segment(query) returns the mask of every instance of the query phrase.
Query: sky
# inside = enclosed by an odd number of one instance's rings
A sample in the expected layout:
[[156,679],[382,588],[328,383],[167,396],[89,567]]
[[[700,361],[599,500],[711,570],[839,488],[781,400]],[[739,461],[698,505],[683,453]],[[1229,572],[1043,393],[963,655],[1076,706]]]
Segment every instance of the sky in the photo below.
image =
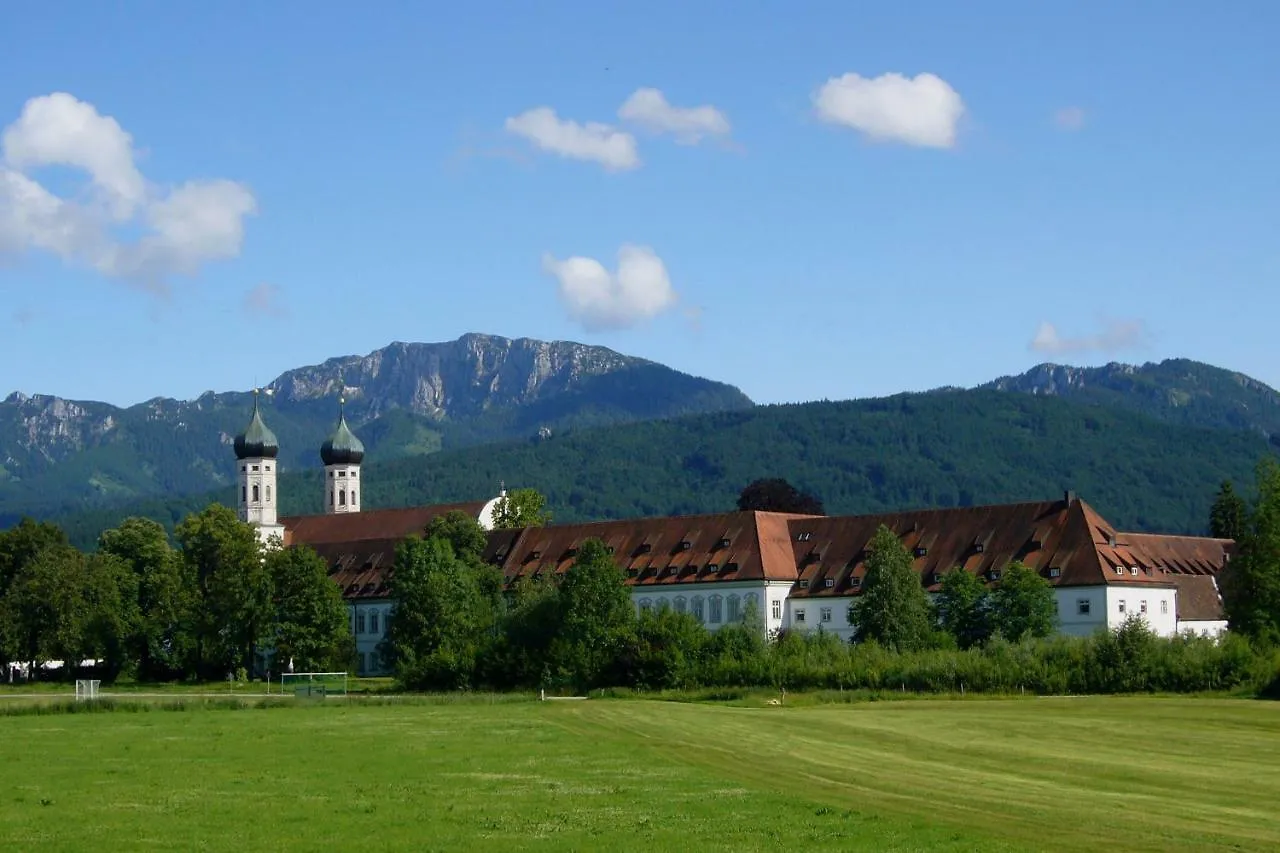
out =
[[0,345],[5,389],[118,403],[255,387],[289,369],[402,341],[446,341],[470,332],[598,344],[738,386],[758,402],[847,399],[987,381],[1046,361],[1085,365],[1189,357],[1243,372],[1279,387],[1280,277],[1280,5],[1266,2],[895,3],[798,2],[498,3],[80,3],[8,5],[0,21]]

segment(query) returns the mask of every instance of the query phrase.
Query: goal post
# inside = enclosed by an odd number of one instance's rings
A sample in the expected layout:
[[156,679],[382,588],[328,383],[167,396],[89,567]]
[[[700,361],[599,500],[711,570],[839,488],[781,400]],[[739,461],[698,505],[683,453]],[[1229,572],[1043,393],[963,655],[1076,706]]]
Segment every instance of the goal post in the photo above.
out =
[[76,679],[75,692],[76,701],[80,701],[93,700],[99,698],[99,694],[100,680],[94,679]]
[[346,695],[348,691],[348,672],[304,672],[302,673],[285,673],[281,675],[282,694],[286,695],[291,692],[297,697],[324,697],[330,695]]

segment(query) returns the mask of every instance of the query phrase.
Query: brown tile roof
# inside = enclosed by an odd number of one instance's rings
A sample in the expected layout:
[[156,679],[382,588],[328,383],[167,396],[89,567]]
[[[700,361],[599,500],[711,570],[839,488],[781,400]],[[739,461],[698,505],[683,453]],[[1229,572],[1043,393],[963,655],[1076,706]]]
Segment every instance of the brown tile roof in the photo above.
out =
[[805,517],[763,512],[737,512],[720,514],[620,520],[524,529],[501,564],[508,584],[524,576],[564,573],[572,563],[577,549],[588,539],[599,539],[614,552],[618,565],[627,572],[629,583],[639,586],[683,584],[711,580],[795,580],[795,567],[790,552],[787,520]]
[[1216,579],[1213,575],[1176,574],[1169,577],[1177,589],[1177,618],[1179,622],[1188,621],[1215,621],[1226,620],[1223,605]]
[[285,544],[304,543],[314,546],[320,543],[344,543],[391,539],[400,540],[411,534],[421,534],[435,517],[457,509],[477,518],[486,501],[473,501],[460,503],[364,511],[353,513],[310,515],[281,517],[278,522],[286,528]]

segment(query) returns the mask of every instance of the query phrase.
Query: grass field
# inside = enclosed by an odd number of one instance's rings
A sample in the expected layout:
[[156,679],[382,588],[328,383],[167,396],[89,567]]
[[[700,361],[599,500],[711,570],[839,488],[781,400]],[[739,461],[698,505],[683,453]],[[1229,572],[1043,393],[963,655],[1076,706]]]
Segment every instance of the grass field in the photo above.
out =
[[1239,700],[1101,698],[887,702],[793,708],[720,706],[632,700],[431,704],[339,700],[267,708],[0,716],[0,849],[279,849],[337,847],[370,850],[1099,850],[1274,850],[1280,848],[1280,704]]

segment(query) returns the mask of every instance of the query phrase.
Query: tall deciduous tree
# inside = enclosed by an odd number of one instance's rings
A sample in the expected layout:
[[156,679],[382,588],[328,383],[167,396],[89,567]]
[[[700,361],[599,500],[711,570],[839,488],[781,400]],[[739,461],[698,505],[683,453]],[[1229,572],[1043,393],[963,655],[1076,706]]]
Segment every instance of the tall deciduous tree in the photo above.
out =
[[1241,634],[1268,641],[1280,641],[1280,466],[1275,459],[1268,457],[1259,464],[1257,474],[1257,495],[1255,504],[1236,540],[1235,551],[1222,574],[1221,583],[1224,605],[1230,629]]
[[540,492],[531,488],[514,489],[498,500],[493,513],[494,526],[498,529],[507,529],[525,527],[542,527],[552,519],[550,513],[545,509],[546,499]]
[[0,602],[3,606],[2,622],[5,640],[12,659],[28,665],[29,678],[37,678],[43,664],[55,660],[79,662],[86,616],[84,589],[84,555],[66,543],[43,547],[31,557],[11,580],[8,592]]
[[929,600],[912,565],[912,558],[897,535],[882,524],[872,538],[862,592],[849,606],[849,621],[854,627],[855,639],[860,642],[872,640],[888,648],[899,651],[915,650],[927,646],[933,633]]
[[1246,501],[1234,489],[1233,483],[1229,480],[1224,480],[1221,484],[1210,512],[1210,535],[1214,537],[1234,540],[1239,538],[1243,532],[1248,519],[1248,509]]
[[0,597],[4,594],[15,577],[34,557],[47,547],[67,544],[67,536],[58,526],[45,522],[38,522],[24,516],[17,525],[0,533]]
[[610,671],[634,631],[636,616],[622,571],[615,563],[604,544],[595,538],[582,543],[559,587],[560,625],[551,652],[554,667],[578,689],[585,689],[609,682]]
[[273,639],[277,670],[290,660],[298,671],[341,671],[350,666],[354,652],[353,640],[348,624],[347,609],[338,586],[329,579],[325,562],[313,549],[304,546],[268,551],[265,562],[272,578],[273,596]]
[[1046,637],[1053,633],[1057,625],[1057,613],[1052,585],[1024,563],[1014,561],[1003,571],[999,585],[991,595],[991,620],[993,629],[1010,641],[1017,642],[1027,637]]
[[968,648],[984,642],[990,634],[990,619],[989,596],[985,585],[977,576],[966,571],[961,567],[956,567],[944,575],[935,604],[939,623],[944,630],[954,636],[960,648]]
[[738,497],[737,508],[741,511],[764,511],[819,515],[825,514],[822,501],[814,495],[801,491],[782,478],[756,479],[744,488]]
[[384,649],[402,685],[421,689],[457,689],[471,686],[476,670],[477,661],[492,624],[493,611],[473,566],[457,557],[448,539],[438,536],[427,539],[411,536],[397,547],[391,586],[397,604]]
[[253,671],[255,650],[269,636],[272,612],[270,573],[264,564],[262,547],[256,531],[251,525],[239,521],[233,510],[214,503],[201,512],[189,514],[177,527],[175,533],[180,544],[188,582],[192,585],[196,595],[194,623],[196,639],[196,671],[201,677],[220,678],[240,667]]
[[163,526],[152,519],[128,518],[117,527],[103,532],[98,541],[98,552],[116,557],[127,563],[136,578],[136,601],[138,616],[131,642],[131,653],[137,664],[137,676],[142,679],[166,679],[179,675],[191,656],[192,638],[186,629],[191,613],[190,590],[183,583],[181,555],[172,549]]

